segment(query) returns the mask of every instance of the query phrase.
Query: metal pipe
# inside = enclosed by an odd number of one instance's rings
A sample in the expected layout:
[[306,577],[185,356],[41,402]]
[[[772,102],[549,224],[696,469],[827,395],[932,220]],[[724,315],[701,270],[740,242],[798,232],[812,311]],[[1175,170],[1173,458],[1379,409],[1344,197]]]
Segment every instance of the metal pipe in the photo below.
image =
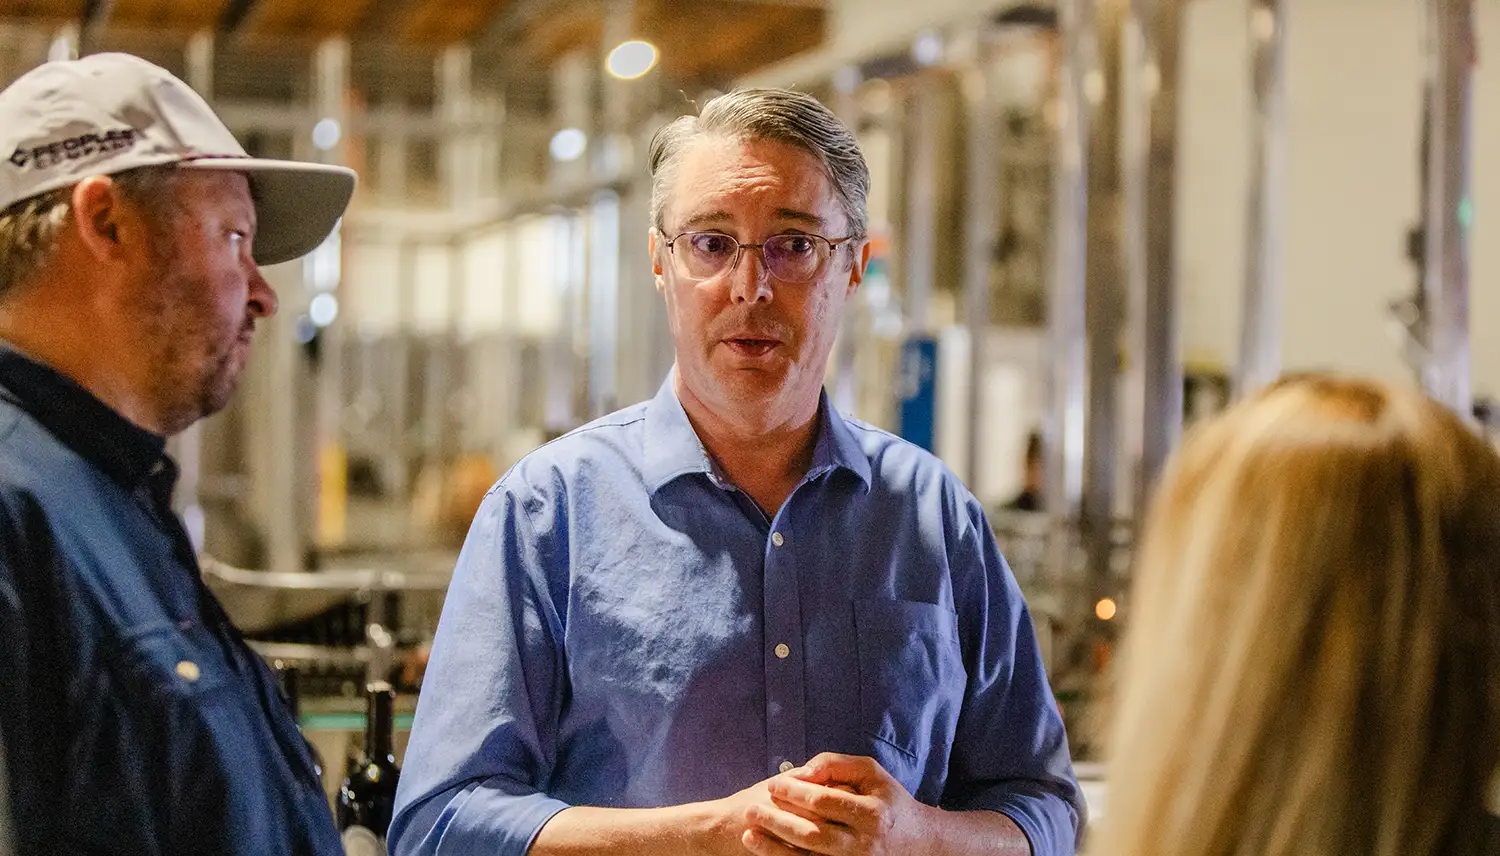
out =
[[983,446],[982,381],[984,374],[987,334],[991,324],[992,263],[999,231],[1002,191],[999,159],[996,150],[1001,134],[1001,119],[988,62],[965,71],[962,81],[968,116],[966,141],[967,195],[965,217],[964,314],[970,342],[965,469],[969,484],[978,490],[981,468],[980,451]]
[[1144,255],[1137,327],[1141,331],[1138,356],[1142,378],[1142,427],[1134,503],[1137,519],[1144,513],[1147,498],[1179,437],[1182,424],[1183,375],[1180,352],[1180,321],[1175,259],[1175,163],[1180,67],[1181,0],[1137,0],[1140,42],[1140,94],[1146,105],[1144,184]]
[[[270,320],[271,332],[265,341],[267,372],[265,390],[265,413],[250,422],[262,445],[258,480],[263,487],[261,517],[265,530],[269,571],[280,573],[296,573],[305,570],[303,530],[301,524],[301,511],[305,507],[298,489],[302,483],[297,463],[302,458],[303,443],[299,433],[300,391],[303,387],[303,378],[299,370],[300,356],[294,333],[293,313],[283,311]],[[295,294],[301,290],[301,265],[283,265],[267,270],[267,276],[282,294]]]
[[414,320],[418,295],[418,246],[408,239],[397,245],[397,302],[401,309],[399,326],[392,336],[390,400],[388,405],[390,413],[386,471],[391,478],[391,495],[403,497],[408,496],[413,480],[412,463],[419,453],[419,432],[412,422],[413,398],[416,393],[413,389],[413,343],[416,336]]
[[929,77],[918,81],[914,89],[912,106],[915,120],[909,127],[917,129],[916,136],[909,139],[911,160],[907,180],[907,227],[905,233],[905,298],[903,302],[911,334],[918,335],[928,334],[928,312],[935,286],[937,260],[936,251],[938,207],[939,143],[937,129],[940,112],[935,91],[936,81]]
[[215,36],[211,30],[201,30],[196,32],[189,38],[185,52],[185,58],[187,69],[187,81],[198,94],[211,103],[214,101],[214,60],[216,52]]
[[1094,117],[1090,124],[1086,264],[1086,297],[1087,411],[1084,448],[1086,468],[1079,519],[1088,572],[1096,596],[1106,594],[1099,590],[1109,575],[1113,547],[1112,530],[1117,492],[1117,464],[1120,445],[1119,381],[1124,309],[1123,282],[1125,278],[1121,155],[1121,110],[1120,87],[1123,32],[1128,0],[1097,0],[1094,9],[1095,60],[1085,80],[1085,94]]
[[[315,545],[340,544],[348,538],[347,439],[343,417],[345,410],[344,325],[335,320],[317,332],[320,342],[318,362],[312,364],[315,401],[311,411],[315,436],[316,512]],[[341,129],[348,128],[351,51],[347,38],[333,38],[320,43],[314,54],[312,106],[323,116],[336,122]],[[302,261],[305,291],[315,297],[325,292],[335,301],[342,292],[344,253],[340,224],[320,247]],[[344,130],[339,143],[308,153],[326,163],[343,163],[349,134]]]
[[[206,538],[206,517],[200,501],[200,486],[203,472],[203,422],[195,423],[169,442],[169,452],[179,466],[179,477],[174,495],[174,504],[182,518],[195,552],[200,553],[204,550]],[[215,53],[215,42],[212,32],[200,30],[189,39],[185,52],[188,84],[209,102],[213,99],[213,64]]]
[[1472,393],[1470,383],[1469,281],[1469,230],[1473,213],[1471,189],[1472,78],[1476,52],[1473,0],[1431,0],[1429,7],[1427,130],[1425,173],[1425,238],[1421,303],[1425,319],[1426,359],[1421,379],[1428,393],[1467,419],[1472,417]]
[[1284,78],[1286,15],[1284,0],[1250,0],[1253,132],[1251,136],[1251,174],[1248,197],[1247,246],[1239,357],[1235,379],[1235,394],[1241,397],[1273,381],[1280,374],[1285,200],[1286,139]]
[[48,61],[65,61],[78,59],[80,55],[80,32],[79,27],[76,23],[70,22],[62,25],[55,32],[48,49],[47,57]]
[[1085,155],[1090,134],[1090,114],[1084,94],[1084,82],[1092,67],[1092,3],[1088,0],[1060,0],[1061,55],[1055,111],[1057,152],[1053,178],[1053,240],[1051,249],[1048,316],[1050,359],[1049,404],[1044,427],[1046,504],[1052,518],[1047,565],[1055,573],[1066,575],[1072,570],[1076,527],[1082,499],[1086,374],[1085,341],[1086,275],[1085,258],[1088,218],[1088,165]]
[[[829,393],[833,407],[845,413],[857,413],[857,394],[856,373],[861,302],[856,301],[846,313],[834,349],[834,381]],[[859,133],[862,112],[856,92],[862,77],[858,69],[851,66],[834,75],[834,98],[831,104],[832,111],[850,128]]]

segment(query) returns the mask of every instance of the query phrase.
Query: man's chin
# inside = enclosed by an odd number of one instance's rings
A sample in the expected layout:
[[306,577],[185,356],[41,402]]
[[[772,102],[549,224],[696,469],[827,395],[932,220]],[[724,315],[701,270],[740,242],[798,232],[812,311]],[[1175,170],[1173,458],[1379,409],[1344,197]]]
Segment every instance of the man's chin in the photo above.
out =
[[199,398],[199,412],[195,421],[210,417],[225,409],[231,402],[238,388],[242,374],[240,370],[211,380],[204,388]]
[[784,374],[750,370],[740,370],[721,374],[718,378],[719,386],[734,403],[742,405],[751,403],[768,404],[782,398],[787,390],[787,380]]

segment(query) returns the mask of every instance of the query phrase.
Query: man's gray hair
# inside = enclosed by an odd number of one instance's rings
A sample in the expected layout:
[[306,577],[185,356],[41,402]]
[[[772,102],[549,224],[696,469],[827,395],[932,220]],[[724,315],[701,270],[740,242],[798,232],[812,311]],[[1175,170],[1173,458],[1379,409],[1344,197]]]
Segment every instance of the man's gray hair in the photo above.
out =
[[655,228],[665,233],[664,208],[670,185],[674,182],[680,156],[689,143],[701,137],[711,135],[786,143],[812,154],[821,164],[847,216],[850,236],[866,237],[868,224],[866,204],[870,180],[868,167],[852,131],[831,111],[811,95],[784,89],[758,88],[733,91],[710,100],[698,116],[683,116],[661,128],[651,140],[648,159],[652,179],[651,218]]
[[[47,266],[55,252],[58,238],[71,215],[72,185],[18,202],[0,213],[0,300],[4,300]],[[170,166],[151,167],[147,166],[113,174],[112,179],[125,197],[146,210],[154,228],[164,226],[173,213],[171,185],[178,172]]]

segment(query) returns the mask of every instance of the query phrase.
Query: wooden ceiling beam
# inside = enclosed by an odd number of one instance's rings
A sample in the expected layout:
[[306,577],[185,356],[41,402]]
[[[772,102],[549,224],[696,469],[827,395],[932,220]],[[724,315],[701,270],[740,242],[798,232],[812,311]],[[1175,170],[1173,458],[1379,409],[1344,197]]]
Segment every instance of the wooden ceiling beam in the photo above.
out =
[[233,34],[239,31],[253,12],[257,4],[257,0],[227,0],[218,18],[216,29],[222,34]]
[[504,13],[508,5],[505,0],[420,0],[409,5],[403,18],[399,31],[401,39],[410,43],[440,46],[471,40],[491,22]]
[[827,13],[823,9],[799,4],[784,4],[759,1],[685,5],[658,0],[642,6],[641,30],[662,49],[662,71],[679,84],[724,85],[750,71],[823,44],[827,34]]
[[0,17],[35,20],[39,23],[63,23],[80,20],[83,10],[83,0],[0,0]]
[[182,0],[109,0],[111,7],[108,23],[111,29],[140,29],[158,33],[187,34],[200,30],[215,27],[225,6],[225,0],[195,0],[189,3]]
[[305,0],[255,0],[255,4],[242,26],[244,33],[251,38],[267,38],[313,43],[341,34],[357,36],[356,27],[371,4],[371,0],[339,0],[335,2],[309,2]]

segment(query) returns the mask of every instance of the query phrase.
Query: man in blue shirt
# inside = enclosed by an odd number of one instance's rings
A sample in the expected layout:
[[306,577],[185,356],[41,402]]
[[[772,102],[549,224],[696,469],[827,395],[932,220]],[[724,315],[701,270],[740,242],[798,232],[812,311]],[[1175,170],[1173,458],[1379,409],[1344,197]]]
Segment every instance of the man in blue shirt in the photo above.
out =
[[1085,813],[1025,606],[976,500],[933,456],[833,410],[821,387],[844,304],[860,284],[869,249],[864,220],[869,171],[849,130],[810,96],[779,90],[749,90],[724,95],[659,132],[649,153],[653,177],[651,252],[674,338],[677,366],[655,399],[598,420],[527,456],[491,490],[476,517],[449,590],[406,758],[390,840],[397,854],[761,854],[1071,854]]
[[250,159],[199,96],[167,72],[132,56],[103,54],[38,67],[0,93],[0,358],[0,737],[4,742],[16,852],[27,854],[227,854],[335,856],[343,851],[308,750],[267,667],[243,642],[199,576],[193,544],[170,506],[176,468],[164,453],[165,439],[226,405],[246,362],[255,323],[276,311],[277,297],[257,267],[303,256],[326,238],[353,193],[354,175],[340,168]]

